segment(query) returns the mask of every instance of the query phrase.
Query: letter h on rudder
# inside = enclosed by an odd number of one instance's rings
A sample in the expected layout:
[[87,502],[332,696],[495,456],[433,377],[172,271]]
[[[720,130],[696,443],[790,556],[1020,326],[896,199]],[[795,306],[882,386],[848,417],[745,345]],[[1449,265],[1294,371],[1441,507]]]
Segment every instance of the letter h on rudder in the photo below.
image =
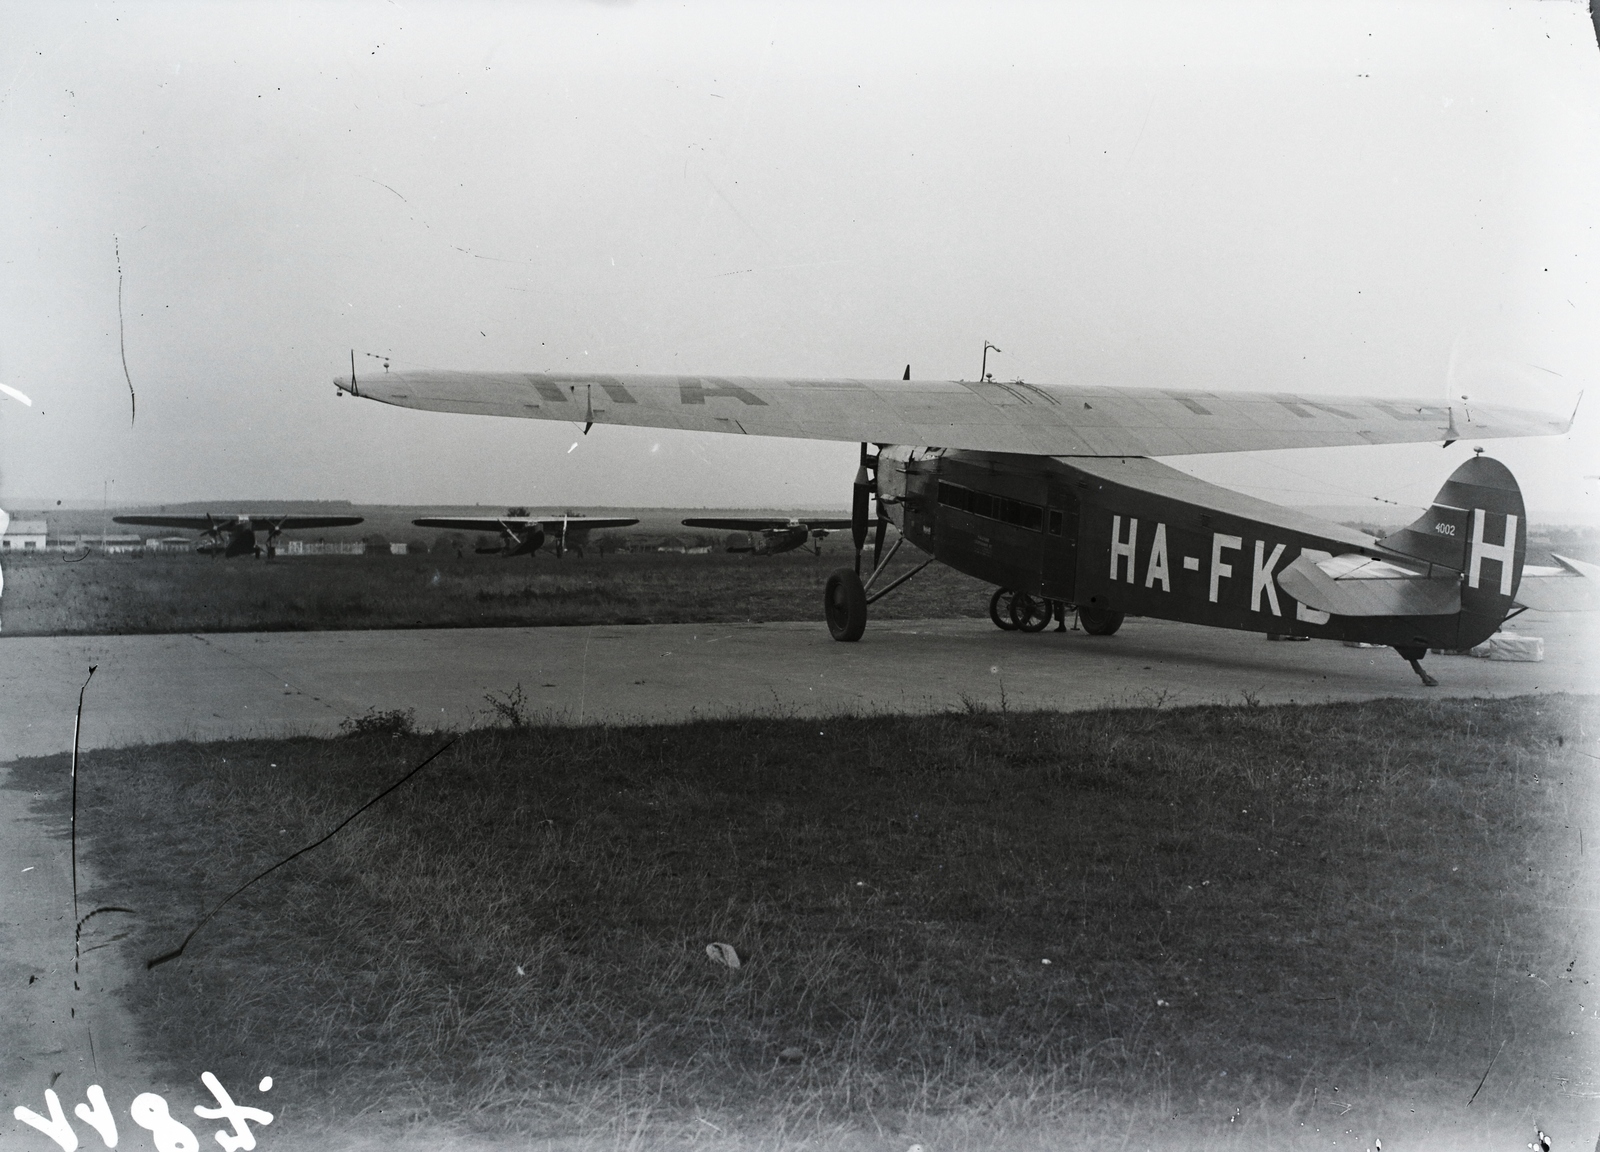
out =
[[1511,596],[1518,517],[1514,514],[1507,514],[1502,543],[1496,545],[1485,542],[1486,511],[1480,508],[1474,510],[1468,582],[1468,587],[1474,589],[1479,588],[1481,563],[1485,559],[1497,560],[1500,565],[1500,595]]
[[1135,583],[1135,558],[1138,524],[1137,518],[1129,518],[1128,537],[1125,543],[1121,540],[1121,517],[1114,514],[1110,561],[1110,581],[1115,582],[1119,577],[1119,559],[1126,556],[1126,583]]

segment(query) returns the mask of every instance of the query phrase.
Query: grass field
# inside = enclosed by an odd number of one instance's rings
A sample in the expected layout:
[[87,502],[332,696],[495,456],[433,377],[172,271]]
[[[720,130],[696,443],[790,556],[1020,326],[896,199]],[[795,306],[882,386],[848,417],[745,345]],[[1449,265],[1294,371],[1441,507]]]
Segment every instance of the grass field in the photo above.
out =
[[[185,958],[135,978],[131,1003],[160,1063],[185,1080],[205,1066],[229,1083],[277,1077],[274,1146],[350,1120],[399,1131],[407,1122],[559,1140],[567,1147],[1048,1147],[1426,1147],[1523,1146],[1574,1085],[1593,1087],[1591,1032],[1575,1035],[1595,967],[1592,870],[1580,871],[1580,823],[1592,809],[1593,702],[1548,698],[1040,714],[975,711],[930,718],[751,719],[658,727],[505,727],[469,732],[427,770],[321,847],[251,888],[199,933]],[[141,959],[167,951],[220,896],[328,828],[443,742],[439,735],[382,730],[340,738],[169,745],[87,753],[80,768],[79,834],[103,888],[85,899],[139,908],[132,947]],[[20,761],[13,781],[64,823],[66,759]],[[747,961],[735,972],[706,957],[710,941],[734,943]]]
[[[196,555],[91,555],[77,563],[65,563],[60,555],[7,557],[0,617],[6,635],[94,634],[755,621],[821,619],[822,587],[829,572],[850,562],[850,551],[833,542],[820,559],[802,551],[760,558],[734,554],[634,554],[500,558],[446,554],[285,557],[269,563],[244,559],[227,561]],[[985,616],[992,587],[934,564],[872,609],[876,619]],[[897,560],[891,576],[915,563]]]

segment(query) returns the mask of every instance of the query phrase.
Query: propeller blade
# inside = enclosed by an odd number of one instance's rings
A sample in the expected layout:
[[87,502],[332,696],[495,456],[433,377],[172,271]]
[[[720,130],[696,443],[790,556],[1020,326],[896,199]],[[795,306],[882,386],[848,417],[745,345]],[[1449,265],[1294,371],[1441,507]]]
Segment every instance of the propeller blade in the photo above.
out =
[[868,507],[871,485],[867,468],[868,446],[865,442],[861,444],[861,462],[853,485],[852,506],[852,536],[855,552],[855,567],[858,577],[860,573],[862,554],[868,534]]

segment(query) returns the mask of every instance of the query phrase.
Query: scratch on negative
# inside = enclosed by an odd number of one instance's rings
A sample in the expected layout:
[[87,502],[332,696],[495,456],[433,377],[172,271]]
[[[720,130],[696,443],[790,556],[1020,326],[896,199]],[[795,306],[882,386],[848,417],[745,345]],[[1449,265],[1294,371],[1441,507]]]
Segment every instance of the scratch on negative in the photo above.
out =
[[114,248],[116,259],[118,278],[119,347],[123,369],[130,393],[130,426],[136,419],[136,396],[126,360],[125,339],[125,327],[123,311],[123,274],[120,258],[120,242],[114,234]]
[[[434,235],[453,250],[457,251],[479,260],[520,264],[533,264],[533,261],[483,255],[443,239]],[[368,176],[362,176],[362,178],[389,191],[409,207],[412,207],[408,199],[391,186]],[[432,235],[433,231],[426,219],[419,214],[411,218]]]

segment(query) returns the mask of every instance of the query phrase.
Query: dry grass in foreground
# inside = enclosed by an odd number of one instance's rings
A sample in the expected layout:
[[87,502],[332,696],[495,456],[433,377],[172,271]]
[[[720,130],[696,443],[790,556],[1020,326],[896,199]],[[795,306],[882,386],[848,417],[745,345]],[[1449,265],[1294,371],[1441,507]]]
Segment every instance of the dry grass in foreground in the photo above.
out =
[[[249,890],[198,935],[184,959],[134,979],[131,1004],[159,1060],[184,1080],[208,1067],[229,1083],[276,1076],[274,1148],[340,1124],[447,1123],[454,1132],[555,1138],[564,1146],[957,1148],[1095,1146],[1274,1147],[1461,1146],[1472,1132],[1529,1140],[1569,1086],[1593,1079],[1575,1017],[1595,968],[1576,830],[1594,765],[1574,745],[1595,726],[1592,701],[1549,698],[806,721],[769,718],[656,727],[502,728],[468,733],[429,769],[321,847]],[[338,739],[183,744],[89,753],[81,764],[79,829],[104,888],[90,898],[139,908],[136,955],[165,952],[221,894],[324,831],[441,742],[433,735],[380,731]],[[14,786],[43,790],[58,816],[67,791],[64,757],[19,763]],[[735,943],[748,962],[733,972],[707,959],[708,941]],[[1464,1103],[1499,1052],[1471,1110]]]
[[[185,555],[93,555],[69,564],[58,554],[6,556],[4,598],[0,603],[5,635],[34,635],[262,631],[821,620],[822,589],[830,571],[850,563],[850,549],[830,541],[822,558],[798,551],[777,556],[634,554],[510,558],[445,554],[281,557],[270,562]],[[992,587],[941,565],[933,565],[873,609],[879,619],[985,617]],[[896,559],[891,577],[918,561]]]

